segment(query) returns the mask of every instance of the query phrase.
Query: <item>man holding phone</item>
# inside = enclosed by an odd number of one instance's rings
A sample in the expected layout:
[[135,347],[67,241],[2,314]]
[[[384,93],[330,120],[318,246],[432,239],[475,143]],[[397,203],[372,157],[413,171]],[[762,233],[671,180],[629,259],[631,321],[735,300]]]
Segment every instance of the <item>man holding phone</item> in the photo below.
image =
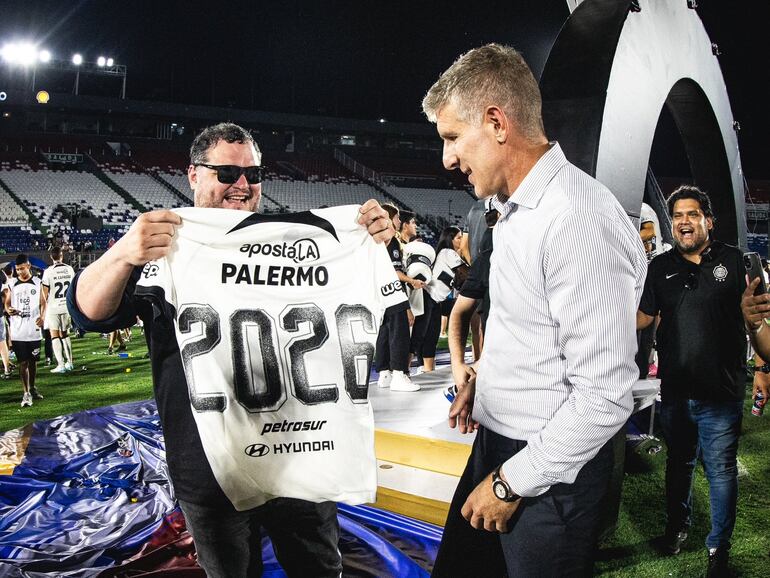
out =
[[[770,394],[770,364],[764,360],[770,358],[770,329],[766,327],[770,318],[770,297],[767,286],[767,275],[760,256],[756,253],[748,253],[744,255],[749,283],[742,297],[741,307],[745,322],[755,354],[754,361],[753,397],[760,407],[764,407]],[[762,396],[761,401],[757,402],[758,395]]]
[[686,539],[692,515],[691,494],[692,480],[699,449],[710,490],[712,529],[705,542],[709,552],[708,577],[727,576],[730,539],[735,523],[737,499],[737,451],[742,419],[745,388],[745,330],[740,304],[746,285],[745,269],[741,250],[711,239],[715,219],[708,195],[693,186],[680,186],[667,200],[675,246],[673,250],[656,257],[650,265],[637,317],[637,328],[647,327],[659,314],[661,320],[657,331],[662,402],[660,415],[668,450],[666,469],[667,522],[663,545],[670,554],[678,554]]

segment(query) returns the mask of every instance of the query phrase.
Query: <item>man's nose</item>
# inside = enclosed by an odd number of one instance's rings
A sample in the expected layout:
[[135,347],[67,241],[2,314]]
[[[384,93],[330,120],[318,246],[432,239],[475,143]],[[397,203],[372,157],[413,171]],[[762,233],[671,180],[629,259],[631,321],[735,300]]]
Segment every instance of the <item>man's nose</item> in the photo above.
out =
[[245,173],[242,172],[239,176],[239,177],[235,183],[233,183],[233,186],[236,186],[240,188],[246,188],[250,185],[249,184],[246,178]]
[[454,147],[446,143],[443,148],[442,160],[444,167],[448,170],[452,170],[458,168],[459,164],[457,156],[454,151]]

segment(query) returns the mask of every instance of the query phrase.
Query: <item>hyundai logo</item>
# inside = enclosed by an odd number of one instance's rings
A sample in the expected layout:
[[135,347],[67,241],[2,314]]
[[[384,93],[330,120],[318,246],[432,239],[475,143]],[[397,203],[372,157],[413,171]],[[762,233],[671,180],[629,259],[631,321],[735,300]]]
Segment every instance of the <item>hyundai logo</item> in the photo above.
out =
[[269,447],[265,444],[253,444],[246,447],[244,451],[248,456],[253,457],[263,457],[269,453]]

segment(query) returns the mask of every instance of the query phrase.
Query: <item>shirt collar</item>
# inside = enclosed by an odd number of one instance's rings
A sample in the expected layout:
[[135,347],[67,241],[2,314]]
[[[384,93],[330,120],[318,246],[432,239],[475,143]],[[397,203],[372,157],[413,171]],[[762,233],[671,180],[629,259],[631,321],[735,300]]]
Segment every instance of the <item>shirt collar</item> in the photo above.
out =
[[524,178],[517,188],[506,201],[502,202],[495,196],[492,204],[501,214],[503,218],[516,209],[516,204],[533,210],[539,203],[545,191],[547,185],[564,165],[568,162],[558,142],[552,140],[551,147],[537,162]]

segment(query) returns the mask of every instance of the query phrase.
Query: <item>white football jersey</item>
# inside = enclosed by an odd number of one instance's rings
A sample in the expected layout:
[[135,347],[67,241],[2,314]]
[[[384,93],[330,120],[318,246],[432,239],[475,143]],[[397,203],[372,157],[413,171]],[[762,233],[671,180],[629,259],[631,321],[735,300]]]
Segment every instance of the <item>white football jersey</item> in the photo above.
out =
[[359,207],[351,205],[292,214],[265,215],[225,209],[183,208],[174,210],[183,218],[168,257],[146,264],[140,276],[135,295],[148,297],[173,320],[198,433],[216,480],[237,510],[248,510],[276,497],[292,497],[316,502],[328,500],[354,504],[375,501],[376,481],[372,411],[367,397],[369,373],[379,326],[386,309],[406,308],[406,299],[384,245],[377,245],[357,221]]
[[42,330],[35,324],[40,315],[40,305],[41,283],[40,279],[34,276],[25,282],[15,278],[9,280],[8,285],[11,295],[11,307],[15,309],[20,313],[9,317],[9,329],[11,339],[17,341],[39,341],[42,337]]
[[431,297],[438,303],[443,302],[449,295],[454,285],[454,270],[464,262],[457,252],[452,249],[444,248],[439,252],[433,265],[432,278],[426,287]]
[[66,293],[75,275],[74,269],[69,265],[62,263],[56,263],[43,271],[42,285],[49,289],[46,310],[46,314],[62,314],[67,313],[66,298]]

